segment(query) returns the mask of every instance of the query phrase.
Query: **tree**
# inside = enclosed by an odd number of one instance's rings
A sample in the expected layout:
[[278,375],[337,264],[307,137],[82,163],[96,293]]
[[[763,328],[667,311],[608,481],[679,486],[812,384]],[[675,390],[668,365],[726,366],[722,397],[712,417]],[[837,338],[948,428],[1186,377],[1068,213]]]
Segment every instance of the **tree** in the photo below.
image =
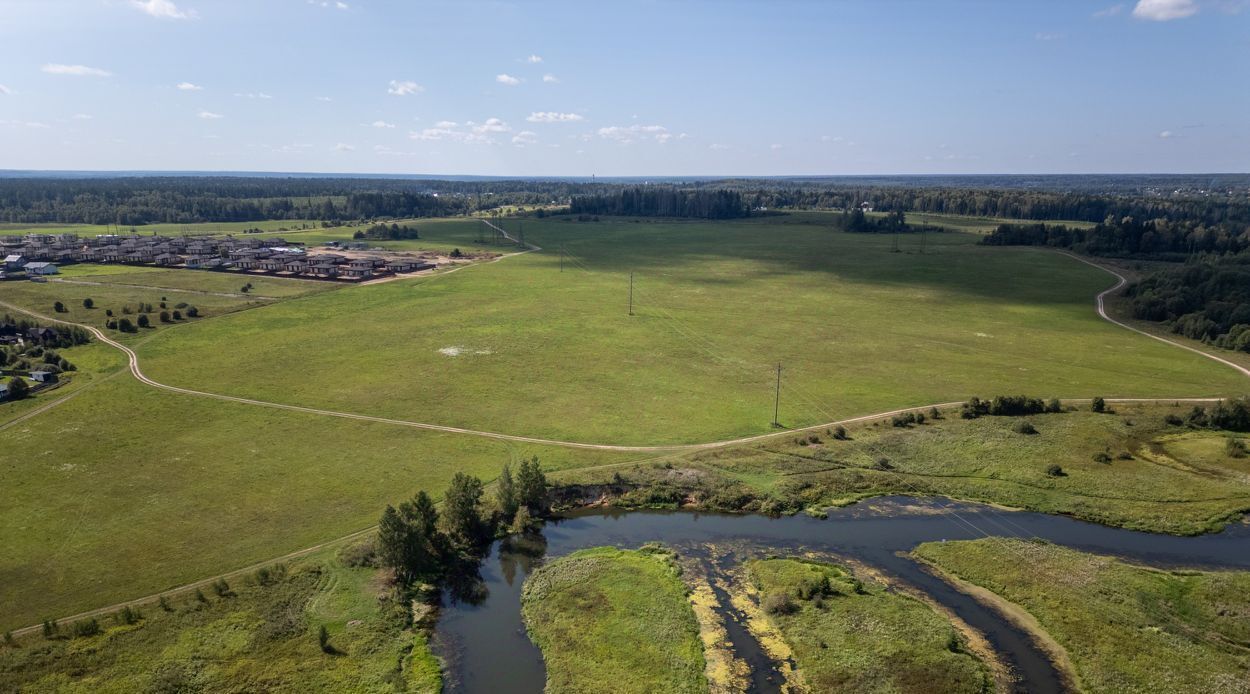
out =
[[439,516],[433,502],[425,492],[421,491],[410,501],[401,503],[398,510],[388,505],[379,523],[378,536],[378,553],[383,565],[393,569],[399,583],[406,586],[416,581],[431,578],[441,572],[446,551],[447,541],[438,527]]
[[1106,412],[1106,404],[1103,397],[1094,397],[1091,403],[1091,410],[1096,413],[1102,413]]
[[171,314],[167,311],[161,311],[159,315],[159,320],[163,323],[167,323],[171,321]]
[[186,311],[186,315],[191,318],[199,317],[199,310],[194,306],[189,306]]
[[94,308],[94,304],[93,300],[89,297],[84,299],[82,303],[84,308],[89,309]]
[[140,328],[146,328],[150,327],[150,321],[147,314],[140,314],[137,319],[137,323]]
[[318,637],[319,647],[324,653],[331,654],[334,652],[334,648],[329,644],[329,634],[326,627],[323,623],[319,628]]
[[538,458],[535,457],[528,461],[522,461],[517,478],[517,495],[518,503],[527,507],[535,515],[544,515],[546,510],[547,482],[544,474],[541,469]]
[[520,506],[517,510],[510,526],[510,532],[517,535],[522,534],[528,531],[532,523],[532,518],[527,506]]
[[30,387],[22,377],[18,376],[13,376],[9,381],[9,398],[12,400],[20,400],[25,398],[29,395]]
[[63,313],[67,310],[64,304],[60,301],[56,301],[54,304],[54,311],[57,313]]
[[470,548],[478,546],[484,538],[484,526],[481,516],[480,508],[483,486],[480,479],[458,471],[453,477],[445,494],[443,521],[445,532],[452,543],[462,548]]
[[510,523],[517,512],[518,505],[515,485],[510,470],[509,464],[505,463],[497,482],[496,495],[497,503],[505,523]]

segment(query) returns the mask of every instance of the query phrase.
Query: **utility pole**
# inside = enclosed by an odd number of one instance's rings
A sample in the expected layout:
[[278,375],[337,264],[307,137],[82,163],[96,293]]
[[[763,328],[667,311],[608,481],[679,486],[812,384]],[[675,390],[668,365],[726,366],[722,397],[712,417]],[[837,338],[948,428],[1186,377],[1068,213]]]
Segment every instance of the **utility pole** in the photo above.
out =
[[776,377],[775,402],[774,415],[772,423],[772,427],[780,428],[781,426],[779,422],[779,402],[780,386],[782,366],[779,362],[777,366]]
[[896,253],[900,252],[899,247],[899,242],[898,231],[896,228],[893,233],[893,243],[892,252]]
[[920,253],[925,254],[927,235],[927,229],[922,226],[921,229],[921,242]]
[[564,248],[562,245],[560,248],[560,272],[563,273],[564,261]]
[[633,310],[633,292],[634,274],[632,271],[630,274],[629,297],[629,315],[632,316],[634,315]]

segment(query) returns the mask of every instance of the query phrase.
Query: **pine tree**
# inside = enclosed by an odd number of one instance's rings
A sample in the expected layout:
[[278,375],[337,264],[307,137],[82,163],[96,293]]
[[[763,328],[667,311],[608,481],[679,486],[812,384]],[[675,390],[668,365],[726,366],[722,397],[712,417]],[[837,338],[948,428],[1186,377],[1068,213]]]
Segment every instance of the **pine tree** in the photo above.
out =
[[518,509],[516,486],[511,475],[509,463],[505,463],[497,482],[496,498],[504,523],[510,523],[516,514]]
[[545,513],[545,508],[547,489],[547,482],[544,474],[541,469],[538,458],[534,456],[531,460],[522,462],[517,479],[517,496],[519,504],[528,507],[531,513],[541,516]]
[[453,477],[445,494],[443,521],[446,534],[452,543],[462,548],[476,547],[483,539],[484,529],[480,511],[480,506],[483,489],[482,480],[458,471]]

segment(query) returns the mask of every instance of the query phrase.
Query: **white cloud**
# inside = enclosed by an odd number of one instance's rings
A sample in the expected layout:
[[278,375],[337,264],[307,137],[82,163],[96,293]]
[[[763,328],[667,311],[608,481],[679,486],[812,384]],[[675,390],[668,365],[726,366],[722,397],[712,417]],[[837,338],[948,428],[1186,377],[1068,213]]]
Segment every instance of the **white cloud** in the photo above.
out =
[[200,111],[197,116],[202,119],[212,120],[221,119],[225,117],[221,114],[208,111]]
[[1097,11],[1092,14],[1093,18],[1102,18],[1116,16],[1122,13],[1125,8],[1124,3],[1119,3]]
[[334,150],[340,152],[346,152],[353,151],[357,148],[351,145],[343,143],[339,143],[335,145]]
[[259,92],[255,93],[251,92],[242,93],[236,92],[232,96],[243,98],[268,100],[274,98],[270,95],[263,92]]
[[839,143],[844,141],[844,136],[836,136],[824,135],[820,138],[822,142],[837,142]]
[[528,63],[535,64],[542,63],[544,58],[534,54],[532,54],[526,59]]
[[1168,130],[1164,130],[1159,133],[1158,136],[1161,139],[1169,139],[1175,137],[1175,135],[1172,131]]
[[512,138],[512,143],[521,146],[533,144],[537,144],[538,142],[537,134],[531,131],[521,131]]
[[774,151],[780,150],[783,149],[783,145],[774,143],[770,145],[770,149]]
[[657,125],[633,125],[629,126],[611,126],[599,128],[596,132],[600,137],[617,141],[626,144],[639,139],[653,138],[661,142],[667,142],[672,136],[666,127]]
[[71,65],[50,63],[42,66],[41,70],[46,73],[50,74],[76,76],[109,77],[112,73],[102,69],[90,67],[82,65]]
[[203,90],[203,87],[189,82],[182,82],[176,85],[177,89],[185,91],[199,91]]
[[455,128],[459,125],[456,122],[452,121],[443,120],[436,123],[434,127],[442,129],[448,129]]
[[1197,13],[1199,9],[1195,0],[1139,0],[1131,13],[1135,18],[1154,21],[1167,21],[1186,18]]
[[349,10],[349,5],[344,2],[339,1],[335,3],[335,8],[342,10]]
[[385,129],[396,128],[395,124],[387,122],[383,120],[376,120],[369,125],[375,128]]
[[393,95],[400,96],[412,95],[420,93],[425,89],[420,85],[413,81],[409,81],[391,80],[388,89],[388,93]]
[[717,143],[714,143],[709,146],[709,149],[716,150],[726,150],[730,148],[729,145]]
[[533,112],[526,120],[530,122],[541,122],[545,123],[566,122],[580,121],[584,119],[580,114],[574,113],[546,112]]
[[1063,34],[1055,33],[1037,32],[1035,35],[1035,40],[1047,42],[1059,40],[1063,38]]
[[75,120],[89,120],[93,119],[93,115],[82,113],[77,113],[70,117]]
[[9,95],[13,93],[9,88],[2,84],[0,84],[0,95]]
[[198,15],[194,10],[182,11],[170,0],[131,0],[131,6],[151,16],[164,19],[198,19]]
[[494,80],[499,83],[509,86],[517,86],[522,82],[519,78],[506,74],[498,74]]
[[489,118],[483,123],[479,124],[475,124],[471,121],[466,124],[471,126],[474,132],[480,134],[510,132],[512,129],[507,123],[498,118]]
[[330,97],[326,96],[319,96],[315,97],[316,100],[322,102],[331,102],[334,100]]
[[542,80],[545,83],[558,83],[559,79],[554,75],[549,73],[543,75]]

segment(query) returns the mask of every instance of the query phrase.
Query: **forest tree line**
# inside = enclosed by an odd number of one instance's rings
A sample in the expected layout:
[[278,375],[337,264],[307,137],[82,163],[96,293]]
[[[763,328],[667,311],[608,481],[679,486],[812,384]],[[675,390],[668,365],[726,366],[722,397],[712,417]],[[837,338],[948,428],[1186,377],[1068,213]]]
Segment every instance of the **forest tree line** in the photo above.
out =
[[1241,253],[1250,248],[1250,225],[1227,223],[1209,225],[1197,220],[1140,219],[1124,217],[1109,218],[1089,228],[1079,228],[1058,224],[1001,224],[980,242],[986,245],[1026,245],[1055,247],[1101,256],[1130,257],[1180,261],[1196,254],[1227,255]]
[[724,189],[692,190],[661,186],[626,187],[611,193],[573,196],[569,211],[574,214],[713,219],[731,219],[749,216],[750,211],[739,192]]
[[1167,323],[1173,332],[1226,349],[1250,352],[1250,253],[1212,258],[1201,258],[1178,267],[1155,272],[1126,288],[1126,295],[1131,298],[1133,315],[1140,319]]

